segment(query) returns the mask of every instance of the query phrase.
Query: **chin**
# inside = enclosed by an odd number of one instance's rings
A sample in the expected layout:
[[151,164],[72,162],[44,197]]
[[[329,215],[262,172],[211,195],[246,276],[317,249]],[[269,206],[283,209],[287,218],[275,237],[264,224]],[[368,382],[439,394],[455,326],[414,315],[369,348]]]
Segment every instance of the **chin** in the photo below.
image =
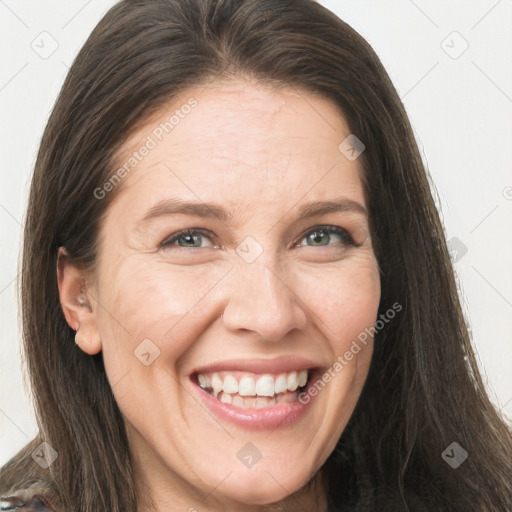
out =
[[308,481],[308,475],[289,475],[289,468],[279,471],[273,471],[272,468],[266,468],[262,466],[258,471],[252,473],[256,468],[247,469],[245,472],[236,472],[236,474],[231,474],[226,481],[225,494],[235,501],[248,505],[252,505],[259,506],[272,504],[283,500],[303,487]]

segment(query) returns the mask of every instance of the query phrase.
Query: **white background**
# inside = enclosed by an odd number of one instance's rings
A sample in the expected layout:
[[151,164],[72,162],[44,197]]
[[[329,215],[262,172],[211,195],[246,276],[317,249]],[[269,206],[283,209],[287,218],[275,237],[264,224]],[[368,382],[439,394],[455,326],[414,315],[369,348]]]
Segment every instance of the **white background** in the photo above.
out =
[[[512,0],[453,1],[390,0],[327,0],[321,2],[350,24],[370,42],[388,71],[407,109],[419,144],[438,193],[438,202],[448,239],[457,238],[468,250],[455,264],[460,284],[460,292],[473,335],[475,347],[494,404],[512,418],[512,147]],[[30,177],[42,131],[66,73],[74,57],[97,22],[114,2],[109,0],[53,1],[0,0],[0,106],[1,110],[0,135],[0,235],[0,466],[36,434],[35,420],[22,383],[20,351],[20,331],[17,325],[16,287],[18,271],[17,264]]]

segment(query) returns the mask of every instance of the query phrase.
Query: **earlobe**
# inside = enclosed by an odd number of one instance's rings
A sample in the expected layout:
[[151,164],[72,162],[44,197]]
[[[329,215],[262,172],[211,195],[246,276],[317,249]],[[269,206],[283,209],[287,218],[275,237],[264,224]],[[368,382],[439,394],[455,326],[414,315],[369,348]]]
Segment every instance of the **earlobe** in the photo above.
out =
[[59,247],[57,261],[57,277],[59,294],[62,310],[68,324],[75,332],[75,342],[83,351],[91,355],[100,352],[102,347],[95,316],[94,299],[86,287],[85,279],[80,270],[70,259],[65,247]]

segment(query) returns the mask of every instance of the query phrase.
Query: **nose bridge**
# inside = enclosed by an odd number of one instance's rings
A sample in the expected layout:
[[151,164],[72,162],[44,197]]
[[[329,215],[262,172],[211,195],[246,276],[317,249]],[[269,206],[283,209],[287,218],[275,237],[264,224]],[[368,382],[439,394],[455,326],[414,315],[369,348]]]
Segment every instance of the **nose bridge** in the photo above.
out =
[[240,329],[253,331],[258,333],[260,337],[270,341],[278,341],[293,329],[302,329],[306,321],[306,313],[301,302],[293,288],[294,282],[289,282],[290,278],[283,265],[278,264],[274,255],[269,251],[264,251],[253,261],[249,263],[242,258],[236,263],[236,268],[228,283],[228,299],[223,313],[224,325],[230,330],[234,331]]

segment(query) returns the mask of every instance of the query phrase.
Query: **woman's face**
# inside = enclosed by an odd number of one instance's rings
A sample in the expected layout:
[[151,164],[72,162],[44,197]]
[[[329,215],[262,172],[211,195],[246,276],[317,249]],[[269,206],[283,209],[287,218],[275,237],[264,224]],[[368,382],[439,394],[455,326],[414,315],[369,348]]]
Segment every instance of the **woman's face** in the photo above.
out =
[[[163,504],[166,492],[173,504],[202,510],[207,505],[223,509],[277,502],[304,486],[333,450],[350,417],[366,379],[372,352],[371,337],[358,353],[353,347],[358,335],[375,323],[380,297],[380,279],[370,237],[359,160],[338,148],[351,132],[332,102],[287,87],[278,92],[254,83],[237,81],[190,89],[129,138],[119,154],[117,169],[128,163],[116,197],[101,226],[97,272],[87,296],[91,308],[79,318],[81,347],[90,354],[102,350],[108,378],[125,421],[139,476]],[[307,374],[309,388],[296,390]]]

